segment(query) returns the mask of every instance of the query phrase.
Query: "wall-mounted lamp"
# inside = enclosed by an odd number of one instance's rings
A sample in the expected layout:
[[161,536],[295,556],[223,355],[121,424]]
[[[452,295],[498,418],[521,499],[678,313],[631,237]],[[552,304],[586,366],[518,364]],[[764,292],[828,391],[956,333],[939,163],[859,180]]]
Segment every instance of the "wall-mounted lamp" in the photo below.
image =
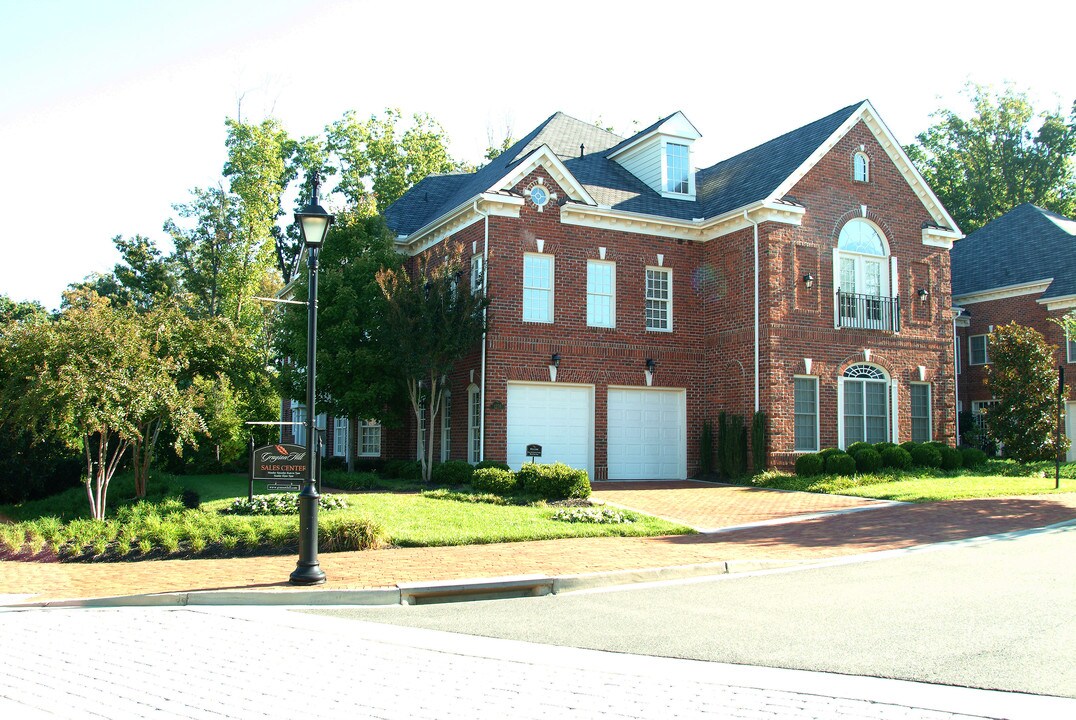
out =
[[560,360],[561,362],[561,357],[559,353],[554,353],[551,358],[551,363],[554,368],[559,368]]
[[646,367],[648,373],[654,374],[656,367],[656,362],[652,358],[648,358],[645,362],[646,362]]
[[925,301],[929,295],[929,291],[924,288],[920,288],[917,292],[918,296],[921,301]]
[[812,288],[815,278],[811,273],[808,273],[803,276],[803,280],[807,288]]

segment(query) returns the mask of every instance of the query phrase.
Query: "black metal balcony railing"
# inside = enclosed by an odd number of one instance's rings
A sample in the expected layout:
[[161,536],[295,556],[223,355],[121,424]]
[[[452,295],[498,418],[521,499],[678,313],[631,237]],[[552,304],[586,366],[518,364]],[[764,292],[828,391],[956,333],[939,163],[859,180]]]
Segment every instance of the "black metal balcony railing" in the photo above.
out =
[[839,310],[839,321],[840,327],[896,332],[900,332],[900,301],[898,297],[890,297],[842,292],[838,289],[836,294]]

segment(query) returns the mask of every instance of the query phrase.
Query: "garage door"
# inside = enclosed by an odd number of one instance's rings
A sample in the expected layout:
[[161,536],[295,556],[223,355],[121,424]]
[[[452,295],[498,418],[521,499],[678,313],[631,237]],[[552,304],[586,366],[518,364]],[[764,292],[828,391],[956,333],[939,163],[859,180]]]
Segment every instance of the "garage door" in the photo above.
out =
[[575,468],[586,469],[593,477],[593,387],[545,383],[509,383],[507,391],[507,462],[515,470],[530,459],[526,457],[526,445],[537,444],[542,446],[542,456],[536,460],[542,463],[563,462]]
[[608,461],[609,479],[686,479],[686,394],[683,390],[625,388],[610,388],[608,395]]

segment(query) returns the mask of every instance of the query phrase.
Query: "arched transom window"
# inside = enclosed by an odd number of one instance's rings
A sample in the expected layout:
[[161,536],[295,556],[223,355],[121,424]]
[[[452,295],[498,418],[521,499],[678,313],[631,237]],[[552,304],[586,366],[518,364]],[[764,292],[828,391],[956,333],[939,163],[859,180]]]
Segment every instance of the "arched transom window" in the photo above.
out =
[[869,159],[865,153],[861,152],[857,152],[853,157],[853,177],[855,181],[864,182],[869,182]]
[[850,367],[844,372],[840,384],[841,406],[841,448],[855,442],[877,443],[890,440],[890,385],[888,377],[880,367],[866,364],[858,364]]

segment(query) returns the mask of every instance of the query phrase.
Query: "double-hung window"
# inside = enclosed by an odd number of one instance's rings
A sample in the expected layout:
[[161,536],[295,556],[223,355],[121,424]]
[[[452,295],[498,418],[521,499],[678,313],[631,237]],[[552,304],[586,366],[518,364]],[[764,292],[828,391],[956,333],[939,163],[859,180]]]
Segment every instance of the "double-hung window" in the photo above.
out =
[[689,149],[687,145],[668,142],[666,146],[666,192],[682,194],[691,194],[690,186]]
[[471,262],[470,281],[471,289],[473,294],[481,293],[483,288],[484,279],[483,256],[477,254],[472,256]]
[[889,440],[889,403],[890,387],[888,378],[882,370],[873,366],[861,364],[848,368],[840,380],[840,388],[843,399],[841,413],[844,448],[854,442],[862,442],[875,443]]
[[347,417],[334,417],[333,451],[333,455],[339,457],[347,457],[348,453],[348,446],[349,424]]
[[645,307],[645,326],[647,330],[662,331],[672,331],[672,270],[667,268],[646,268]]
[[441,415],[441,461],[445,462],[449,460],[451,448],[451,391],[445,390],[443,396]]
[[932,439],[931,406],[931,386],[927,383],[912,383],[910,387],[911,395],[911,440],[915,442],[928,442]]
[[523,321],[549,323],[553,322],[554,290],[554,257],[550,255],[526,253],[524,257],[523,278]]
[[480,390],[477,385],[472,385],[468,392],[468,460],[473,464],[481,461],[481,433],[482,407]]
[[1066,335],[1066,363],[1076,363],[1076,341]]
[[611,328],[615,326],[615,266],[614,262],[598,261],[587,261],[587,326]]
[[974,335],[969,337],[969,365],[978,365],[989,364],[988,343],[988,335],[983,334],[981,335]]
[[293,425],[292,426],[295,445],[306,446],[307,442],[307,415],[305,406],[297,405],[293,407],[292,416]]
[[371,420],[361,421],[359,428],[359,455],[365,457],[379,457],[381,453],[381,426],[377,421]]
[[794,451],[801,452],[817,452],[819,448],[818,395],[818,377],[794,377]]

